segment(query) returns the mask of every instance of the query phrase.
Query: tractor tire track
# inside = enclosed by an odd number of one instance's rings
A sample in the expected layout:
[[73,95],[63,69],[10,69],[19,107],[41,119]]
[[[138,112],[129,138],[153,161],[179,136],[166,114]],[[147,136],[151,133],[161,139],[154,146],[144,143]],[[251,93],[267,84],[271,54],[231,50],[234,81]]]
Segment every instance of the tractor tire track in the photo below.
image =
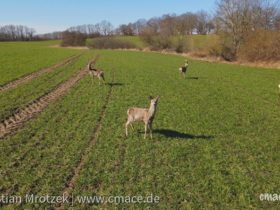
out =
[[[71,199],[73,199],[71,194],[70,193],[73,189],[75,185],[77,179],[79,175],[81,170],[83,169],[84,165],[87,160],[87,156],[88,152],[92,150],[94,145],[95,145],[96,141],[101,129],[104,120],[106,116],[106,111],[108,107],[109,106],[115,79],[115,67],[113,67],[113,75],[112,80],[110,86],[109,92],[106,98],[105,103],[105,104],[102,110],[96,126],[93,132],[92,138],[89,142],[87,148],[86,146],[82,152],[81,157],[77,164],[77,166],[73,169],[72,173],[67,180],[64,188],[63,193]],[[60,203],[60,205],[55,209],[65,209],[64,203]]]
[[74,56],[58,63],[50,67],[43,69],[40,70],[22,77],[11,81],[5,84],[0,86],[0,93],[8,90],[17,86],[21,84],[29,81],[33,79],[43,75],[55,69],[68,63],[73,60],[75,60],[83,55],[85,53],[81,53],[81,54]]
[[[35,116],[57,100],[63,95],[77,82],[85,76],[88,72],[86,71],[86,67],[82,68],[80,71],[61,84],[56,88],[35,100],[28,105],[11,116],[5,119],[4,122],[0,123],[0,139],[5,137],[7,135],[11,134],[23,126],[24,123],[30,120],[35,117]],[[94,63],[97,61],[98,57],[96,56],[93,61]]]
[[[60,75],[64,73],[69,67],[70,64],[70,66],[75,64],[78,60],[79,59],[73,59],[66,64],[68,65],[61,66],[63,67],[51,75],[47,76],[47,79],[44,81],[48,80],[52,80],[56,78],[55,77]],[[67,79],[71,77],[68,77],[61,81],[51,88],[42,93],[42,95],[44,95],[49,92],[51,91],[67,80]],[[33,89],[43,89],[41,88],[46,86],[44,86],[44,82],[40,83],[36,83],[38,84],[32,86]],[[10,115],[14,113],[15,112],[21,108],[19,107],[13,107],[11,111],[13,112]],[[9,116],[8,114],[8,116],[4,116],[4,117],[0,119],[0,123],[3,122],[4,119]],[[28,96],[32,95],[32,91],[28,94],[30,95],[25,95]],[[26,104],[22,106],[23,107],[25,107]],[[43,76],[42,74],[41,76]],[[36,79],[35,77],[34,79]],[[20,100],[20,97],[19,98]]]

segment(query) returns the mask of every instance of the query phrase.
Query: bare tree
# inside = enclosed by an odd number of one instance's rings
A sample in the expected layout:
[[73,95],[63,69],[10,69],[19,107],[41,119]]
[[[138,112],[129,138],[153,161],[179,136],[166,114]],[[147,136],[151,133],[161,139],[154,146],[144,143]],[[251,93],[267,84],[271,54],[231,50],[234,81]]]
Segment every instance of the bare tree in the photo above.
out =
[[132,24],[130,23],[127,25],[123,24],[119,26],[118,30],[120,35],[127,36],[131,36],[135,35],[133,33]]
[[[153,18],[152,18],[148,20],[146,25],[145,30],[148,31],[149,31],[149,33],[154,35],[158,35],[160,31],[160,18],[155,17]],[[148,27],[148,30],[146,30],[147,29]]]
[[163,36],[169,36],[176,35],[176,16],[175,14],[169,15],[171,14],[167,14],[163,15],[159,23],[160,27],[160,34]]
[[252,13],[251,11],[252,17],[252,27],[255,29],[259,29],[259,28],[267,30],[274,30],[275,28],[275,22],[279,14],[279,10],[278,5],[279,5],[279,1],[267,0],[256,0],[253,2],[252,9]]
[[274,22],[274,26],[275,30],[280,30],[280,14],[278,14],[275,18]]
[[137,20],[135,23],[134,22],[132,26],[133,32],[135,35],[139,35],[141,30],[142,30],[142,28],[146,26],[147,21],[144,19],[141,19]]
[[105,20],[104,20],[100,22],[100,29],[102,34],[106,36],[111,35],[112,35],[113,31],[113,25],[109,22]]
[[210,32],[214,27],[212,21],[211,23],[211,18],[210,14],[203,10],[196,12],[196,30],[197,34],[205,35],[210,33]]
[[277,11],[279,11],[277,5],[278,1],[268,0],[220,0],[217,4],[217,8],[215,16],[216,23],[219,23],[219,31],[226,35],[231,41],[230,46],[229,46],[235,56],[242,43],[247,35],[254,30],[259,29],[272,29],[274,24],[273,23],[277,15]]
[[99,37],[101,33],[100,24],[94,24],[96,25],[89,24],[82,25],[74,26],[73,26],[67,29],[67,31],[72,32],[78,32],[83,34],[87,36],[87,38],[90,38]]
[[196,20],[197,18],[195,14],[191,12],[187,12],[187,13],[181,15],[177,17],[176,24],[177,28],[177,32],[181,35],[189,34],[193,34],[193,32],[195,28],[196,24]]
[[250,20],[251,22],[250,11],[253,0],[220,0],[217,4],[216,18],[219,23],[221,24],[220,26],[221,30],[225,35],[231,39],[231,45],[233,55],[235,56],[245,36],[246,32],[247,32],[252,29],[250,29],[251,25]]
[[35,30],[35,29],[20,25],[7,25],[0,28],[0,41],[26,41],[33,40],[33,37],[36,31]]

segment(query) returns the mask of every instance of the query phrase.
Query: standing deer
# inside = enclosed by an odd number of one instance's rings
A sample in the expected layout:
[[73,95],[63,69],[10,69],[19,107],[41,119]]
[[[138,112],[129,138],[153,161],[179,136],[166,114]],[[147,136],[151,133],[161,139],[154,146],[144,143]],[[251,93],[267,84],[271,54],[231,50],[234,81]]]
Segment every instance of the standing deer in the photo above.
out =
[[131,123],[135,121],[143,121],[145,124],[145,130],[144,139],[146,139],[147,125],[149,128],[150,132],[150,136],[152,139],[152,125],[153,121],[156,111],[157,102],[159,98],[159,96],[158,96],[155,98],[154,98],[150,96],[151,103],[149,109],[141,108],[133,107],[135,108],[129,108],[127,111],[128,118],[126,124],[126,136],[128,136],[128,128],[127,128],[129,124],[131,125],[133,132],[134,130],[134,129]]
[[181,76],[181,78],[183,73],[184,75],[184,79],[186,76],[186,72],[189,65],[188,62],[188,60],[185,60],[185,66],[180,67],[179,70]]
[[92,84],[93,82],[94,77],[98,77],[99,81],[99,86],[100,84],[101,77],[102,78],[105,85],[104,71],[97,69],[92,68],[91,66],[92,62],[91,61],[88,65],[88,69],[89,73],[92,78]]

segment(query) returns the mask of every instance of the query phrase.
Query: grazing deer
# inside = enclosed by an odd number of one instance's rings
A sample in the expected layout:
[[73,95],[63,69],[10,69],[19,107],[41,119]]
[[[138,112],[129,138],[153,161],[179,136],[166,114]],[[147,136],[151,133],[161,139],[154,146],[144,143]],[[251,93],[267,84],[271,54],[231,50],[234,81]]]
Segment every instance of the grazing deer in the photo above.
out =
[[128,136],[128,125],[130,124],[132,128],[133,131],[134,129],[131,123],[135,121],[143,121],[145,124],[145,130],[144,139],[146,139],[147,125],[149,128],[150,132],[150,136],[152,139],[152,125],[153,121],[156,111],[157,102],[159,98],[159,96],[158,96],[155,98],[154,98],[150,96],[151,103],[149,109],[141,108],[136,108],[136,107],[128,109],[127,113],[128,117],[126,124],[126,136]]
[[105,85],[104,71],[97,69],[92,68],[91,66],[92,62],[91,61],[88,65],[88,69],[89,73],[92,78],[92,84],[93,82],[94,77],[98,77],[99,81],[99,86],[100,84],[101,77],[102,78]]
[[184,79],[186,76],[186,72],[189,65],[188,62],[188,60],[185,60],[185,66],[180,67],[179,70],[181,76],[181,78],[183,73],[184,75]]

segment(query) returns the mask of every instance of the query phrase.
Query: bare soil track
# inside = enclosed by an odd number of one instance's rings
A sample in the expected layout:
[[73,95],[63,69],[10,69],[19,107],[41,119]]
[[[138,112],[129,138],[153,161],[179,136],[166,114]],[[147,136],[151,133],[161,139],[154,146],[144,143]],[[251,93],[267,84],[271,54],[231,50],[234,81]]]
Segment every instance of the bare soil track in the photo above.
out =
[[[7,135],[11,134],[18,129],[23,126],[24,123],[30,120],[47,107],[51,104],[53,103],[66,93],[68,89],[70,89],[75,83],[81,79],[88,73],[86,69],[86,67],[84,67],[73,76],[56,88],[32,102],[28,105],[25,108],[21,109],[14,114],[8,118],[4,120],[5,121],[0,124],[0,139],[5,137]],[[96,56],[93,61],[94,63],[97,61],[98,57]]]
[[84,54],[84,53],[77,55],[62,61],[50,67],[43,69],[40,70],[27,75],[17,79],[11,81],[1,86],[0,87],[0,92],[3,92],[17,86],[21,84],[29,81],[35,78],[43,75],[63,65],[64,65],[69,62],[78,58]]

